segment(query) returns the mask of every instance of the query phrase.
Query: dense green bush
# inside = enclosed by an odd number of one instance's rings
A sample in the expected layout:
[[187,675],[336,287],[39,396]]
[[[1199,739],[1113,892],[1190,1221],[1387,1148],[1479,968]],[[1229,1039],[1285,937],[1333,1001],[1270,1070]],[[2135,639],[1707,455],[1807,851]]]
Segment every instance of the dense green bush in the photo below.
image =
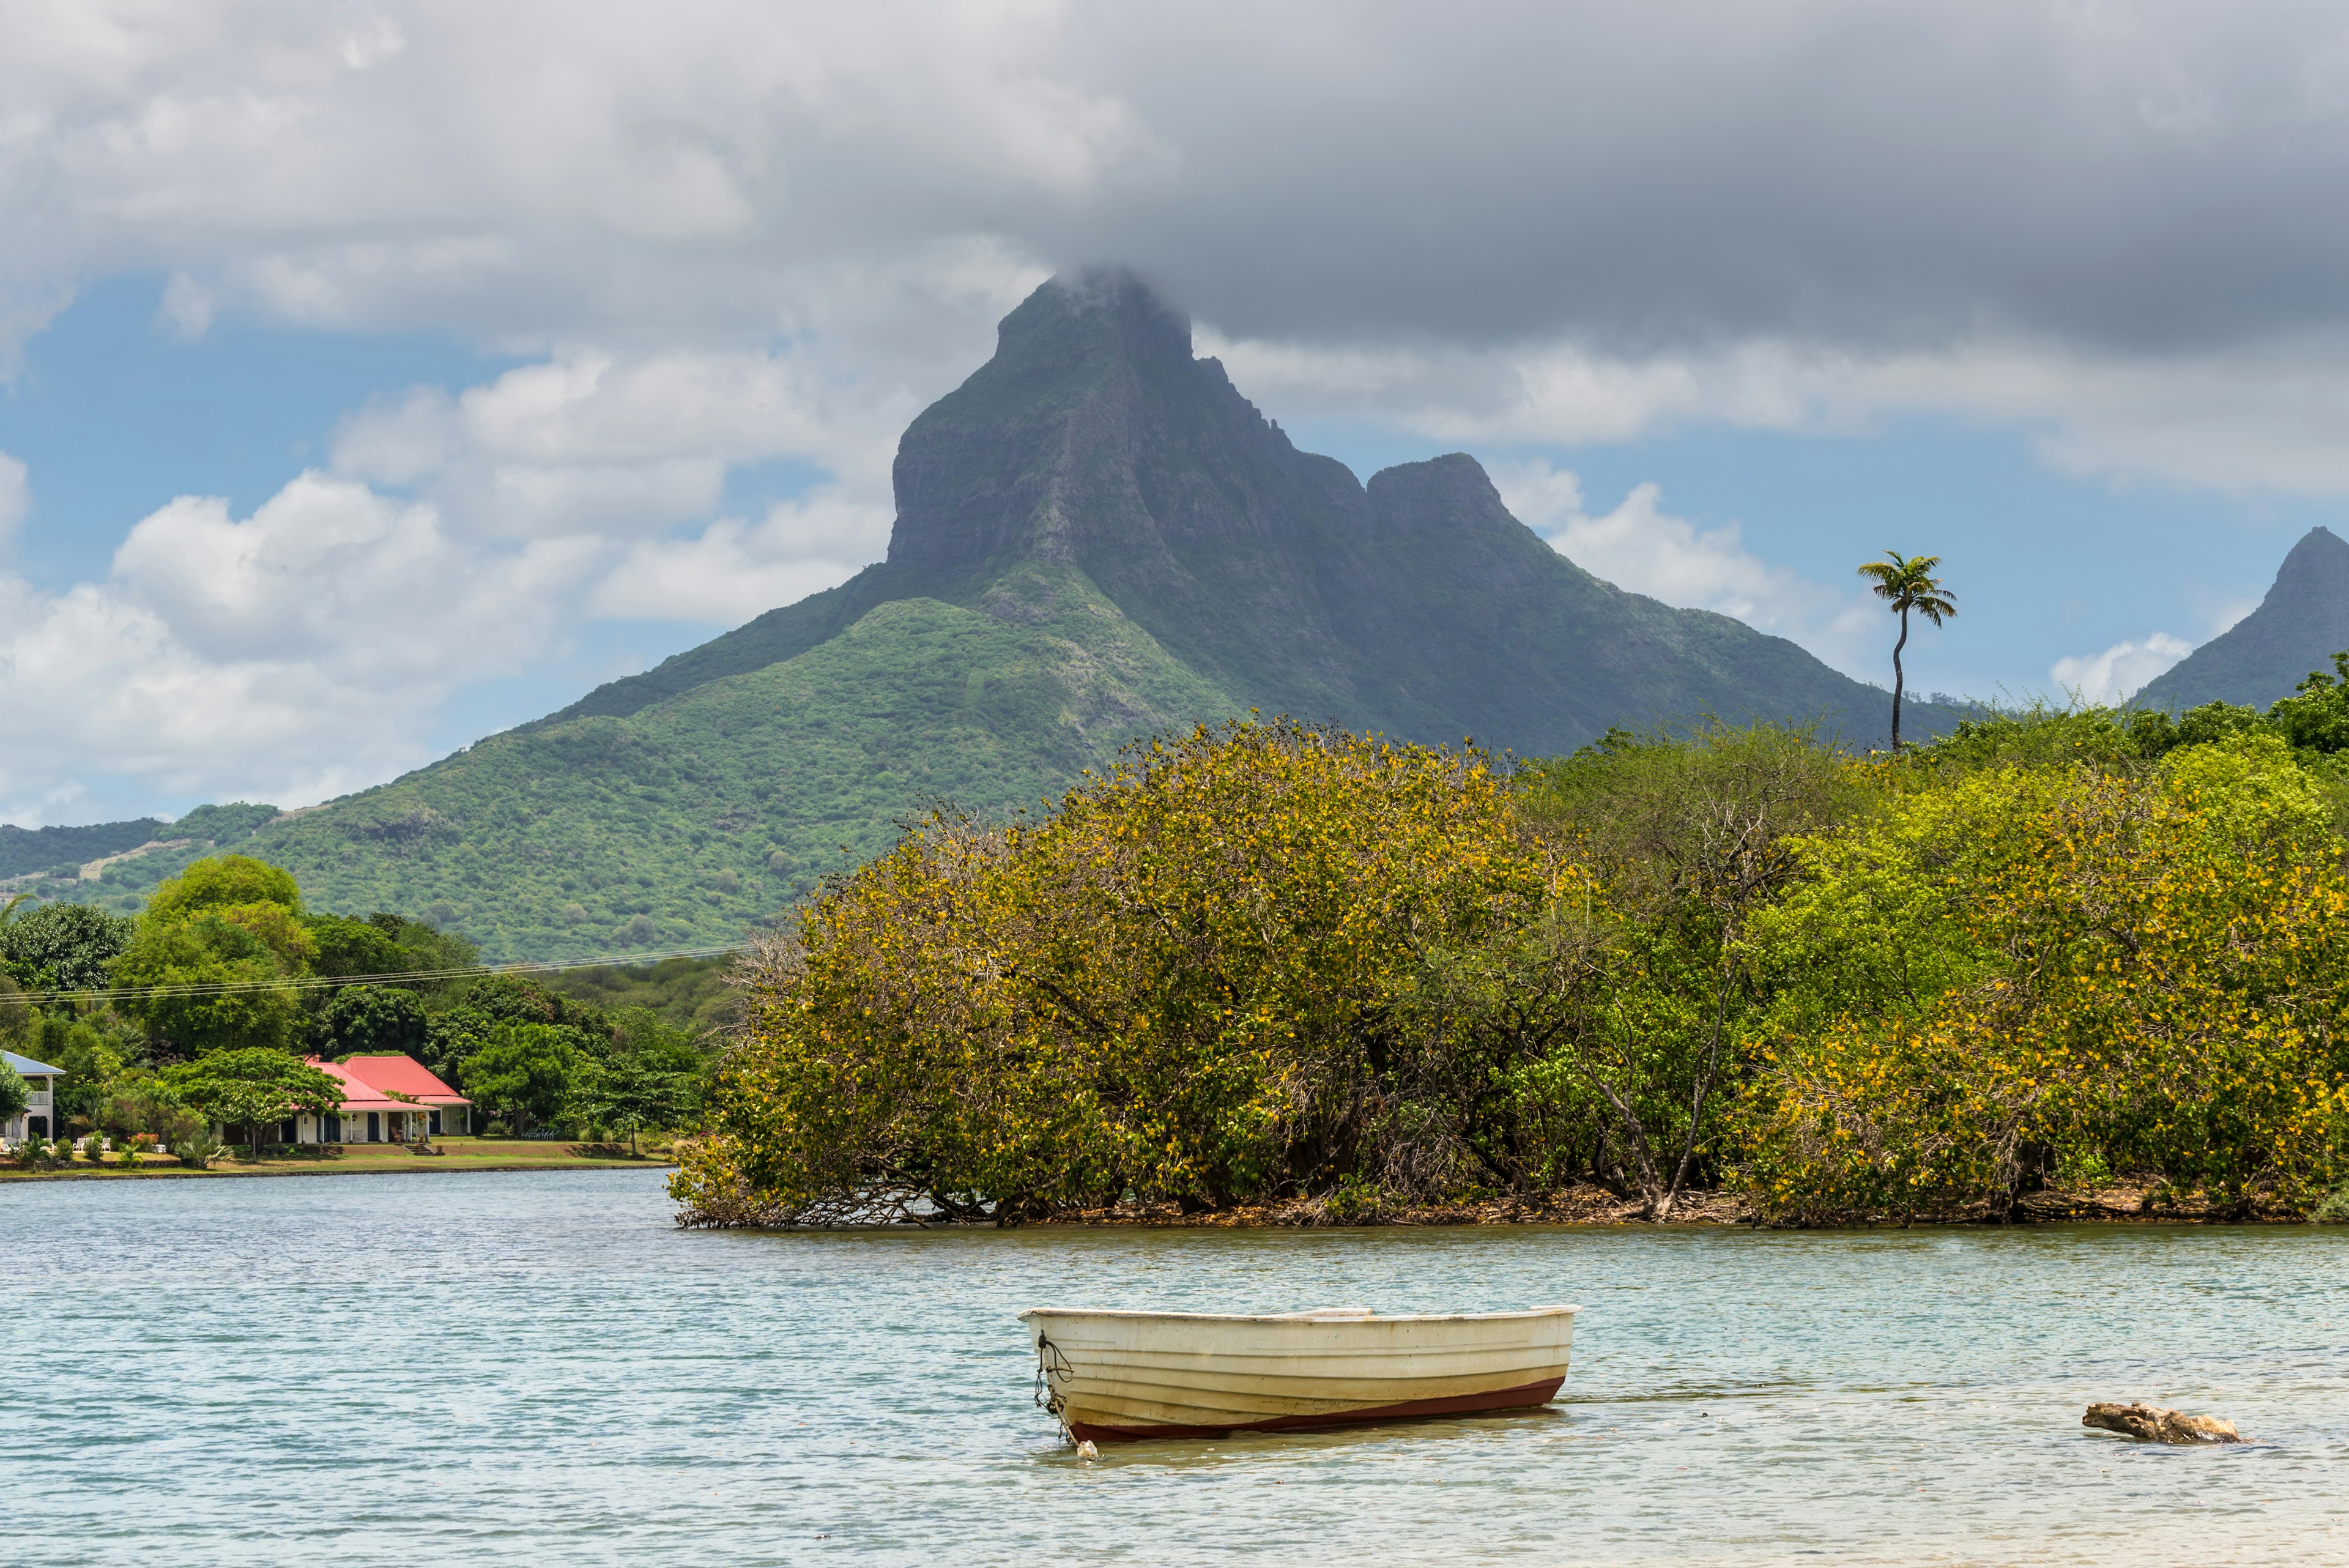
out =
[[[751,965],[751,1021],[720,1074],[712,1127],[672,1183],[688,1222],[821,1221],[895,1212],[1017,1220],[1135,1198],[1199,1208],[1271,1199],[1317,1202],[1334,1218],[1599,1179],[1664,1218],[1687,1185],[1737,1187],[1765,1220],[2007,1213],[2035,1185],[2127,1177],[2204,1195],[2225,1212],[2307,1212],[2349,1167],[2349,1063],[2340,978],[2349,974],[2349,900],[2328,731],[2216,705],[2176,718],[2089,709],[1990,715],[1900,757],[1837,755],[1775,726],[1625,735],[1503,780],[1489,760],[1281,724],[1242,724],[1142,749],[1041,815],[992,826],[936,813],[880,859],[834,881]],[[2312,680],[2296,701],[2338,703],[2341,687]]]

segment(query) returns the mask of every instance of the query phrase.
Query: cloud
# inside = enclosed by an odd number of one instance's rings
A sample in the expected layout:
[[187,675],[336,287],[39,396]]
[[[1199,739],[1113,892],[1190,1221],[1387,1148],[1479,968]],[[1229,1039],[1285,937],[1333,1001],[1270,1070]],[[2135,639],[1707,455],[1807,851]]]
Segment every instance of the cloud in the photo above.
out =
[[290,313],[350,324],[463,315],[492,334],[660,318],[738,329],[793,297],[800,271],[987,234],[1056,261],[1119,254],[1155,267],[1204,313],[1240,332],[1493,341],[1548,333],[1639,343],[1794,335],[1880,345],[1992,324],[2134,348],[2233,340],[2335,319],[2349,223],[2307,192],[2337,188],[2349,140],[2349,23],[2323,9],[2259,0],[2234,6],[2054,7],[2012,0],[1890,17],[1862,0],[1648,8],[1519,1],[1462,16],[1394,0],[1148,8],[1070,3],[627,5],[397,4],[358,12],[262,1],[150,8],[60,0],[25,8],[3,84],[18,109],[12,185],[52,221],[24,264],[83,271],[158,245],[213,255],[233,285]]
[[303,473],[242,521],[220,500],[183,496],[139,522],[116,554],[107,579],[46,595],[19,578],[0,576],[0,803],[16,821],[38,820],[52,802],[82,799],[97,777],[130,780],[160,798],[243,792],[294,805],[357,786],[426,760],[418,740],[439,704],[459,685],[520,669],[564,639],[563,606],[585,587],[604,554],[594,539],[541,539],[492,556],[451,539],[430,504],[402,501],[320,472]]
[[1502,1],[1465,16],[1395,0],[1136,7],[1046,0],[842,6],[737,0],[665,9],[533,0],[485,8],[426,0],[327,9],[281,0],[200,0],[168,7],[52,0],[17,7],[0,77],[0,353],[41,325],[85,278],[140,267],[171,274],[166,327],[194,334],[225,311],[333,328],[440,330],[534,358],[790,341],[838,365],[897,355],[924,402],[973,361],[968,294],[1088,259],[1131,261],[1261,361],[1300,351],[1339,403],[1418,431],[1523,431],[1526,440],[1619,439],[1693,420],[1807,429],[1925,410],[2028,423],[2067,472],[2349,494],[2349,16],[2292,3],[2057,6],[2012,0],[1889,16],[1866,0],[1653,7]]
[[630,356],[580,350],[516,369],[452,397],[439,389],[418,389],[345,418],[333,440],[333,464],[340,473],[429,494],[464,530],[482,535],[515,538],[586,532],[634,536],[660,534],[719,509],[730,469],[780,457],[816,460],[866,494],[885,495],[897,433],[919,408],[908,389],[886,377],[837,375],[810,353],[678,351]]
[[[332,443],[336,473],[429,498],[457,533],[482,543],[592,536],[606,550],[600,581],[573,607],[578,614],[619,618],[685,619],[728,627],[840,582],[885,552],[892,516],[891,465],[898,435],[919,408],[902,379],[836,372],[811,350],[767,352],[573,353],[519,368],[456,395],[420,388],[345,418]],[[735,471],[781,460],[819,465],[825,477],[754,521],[726,513],[728,478]]]
[[840,583],[885,551],[893,514],[886,506],[854,502],[835,486],[808,495],[776,504],[760,524],[720,518],[695,536],[643,541],[636,545],[585,600],[590,613],[616,618],[678,618],[731,625]]
[[2095,702],[2116,702],[2127,697],[2190,653],[2193,645],[2168,633],[2155,632],[2141,639],[2119,641],[2097,654],[2066,657],[2056,660],[2050,670],[2050,679],[2058,689],[2077,693],[2084,700]]
[[16,532],[31,512],[31,494],[27,464],[0,451],[0,560],[5,560]]
[[2161,482],[2215,492],[2349,496],[2349,337],[2214,353],[2122,358],[2056,342],[1982,338],[1931,351],[1868,354],[1771,340],[1631,359],[1559,344],[1381,351],[1234,338],[1210,327],[1198,337],[1253,396],[1291,418],[1363,418],[1455,445],[1619,442],[1704,424],[1797,434],[1859,435],[1903,415],[1938,415],[2023,429],[2051,469],[2076,477]]
[[[558,658],[577,628],[595,617],[733,624],[841,581],[885,552],[892,516],[888,465],[914,395],[889,374],[833,374],[815,354],[573,352],[514,369],[454,394],[419,388],[353,412],[337,426],[328,467],[300,473],[245,518],[218,497],[181,496],[136,523],[115,552],[106,578],[52,595],[0,576],[0,814],[21,824],[92,810],[97,784],[147,800],[251,794],[296,805],[370,783],[429,759],[423,742],[451,692]],[[769,461],[821,459],[834,471],[755,520],[720,514],[730,472]],[[0,453],[0,543],[26,506],[26,466]]]
[[183,342],[201,341],[209,332],[216,305],[212,294],[184,272],[174,271],[167,280],[155,318],[158,329],[173,339]]
[[1863,680],[1877,680],[1878,616],[1862,594],[1837,591],[1805,578],[1788,568],[1766,564],[1745,550],[1735,524],[1706,531],[1662,510],[1661,488],[1649,483],[1636,486],[1614,510],[1594,516],[1587,510],[1578,477],[1539,458],[1492,464],[1490,472],[1511,512],[1579,566],[1617,586],[1679,607],[1711,609],[1795,641],[1830,664]]

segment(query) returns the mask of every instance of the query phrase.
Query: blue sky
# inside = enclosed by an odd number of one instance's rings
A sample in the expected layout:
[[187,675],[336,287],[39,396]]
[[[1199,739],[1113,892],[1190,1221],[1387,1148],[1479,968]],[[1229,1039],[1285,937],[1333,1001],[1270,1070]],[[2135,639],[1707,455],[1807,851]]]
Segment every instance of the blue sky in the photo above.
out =
[[1967,695],[2127,691],[2254,603],[2294,538],[2349,507],[2349,16],[2276,0],[2211,8],[2054,7],[2012,0],[1891,16],[1865,0],[1661,9],[1505,0],[1463,14],[1388,0],[1133,8],[1082,0],[941,9],[895,0],[849,7],[739,0],[653,11],[594,0],[156,7],[31,0],[0,63],[11,128],[0,140],[0,822],[95,821],[243,797],[295,806],[381,781],[843,577],[886,549],[896,435],[990,352],[994,322],[1054,270],[1102,260],[1135,266],[1198,322],[1201,343],[1299,442],[1356,468],[1467,450],[1523,519],[1602,577],[1789,636],[1843,670],[1882,680],[1888,629],[1852,570],[1884,547],[1940,554],[1962,613],[1915,647],[1913,684]]

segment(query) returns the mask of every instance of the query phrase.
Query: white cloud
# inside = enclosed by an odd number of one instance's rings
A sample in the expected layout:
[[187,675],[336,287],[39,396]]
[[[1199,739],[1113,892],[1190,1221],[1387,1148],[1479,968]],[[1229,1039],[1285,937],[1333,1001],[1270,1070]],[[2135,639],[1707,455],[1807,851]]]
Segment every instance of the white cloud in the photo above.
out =
[[27,517],[31,509],[31,494],[27,464],[0,451],[0,561],[5,561],[11,547],[15,532]]
[[449,537],[430,504],[397,501],[351,482],[305,472],[243,521],[217,499],[179,498],[139,523],[118,551],[108,578],[52,595],[0,576],[0,801],[20,823],[88,793],[77,783],[98,776],[136,781],[161,798],[241,793],[297,805],[371,782],[426,759],[419,739],[439,705],[458,685],[517,670],[563,639],[563,607],[581,591],[605,553],[595,539],[543,539],[490,555]]
[[1664,511],[1658,485],[1638,484],[1614,510],[1595,516],[1587,510],[1578,477],[1538,458],[1494,464],[1489,472],[1510,511],[1576,564],[1612,584],[1676,607],[1713,610],[1797,642],[1826,661],[1861,679],[1877,680],[1880,651],[1873,639],[1881,618],[1861,593],[1839,593],[1783,566],[1769,565],[1746,551],[1735,524],[1706,531]]
[[2056,660],[2050,670],[2050,679],[2059,690],[2076,693],[2087,701],[2116,702],[2132,694],[2191,652],[2193,645],[2168,633],[2155,632],[2141,639],[2118,642],[2095,654],[2066,657]]
[[[336,430],[329,469],[304,472],[243,519],[216,497],[178,497],[129,529],[105,579],[51,595],[0,576],[0,814],[19,824],[86,812],[93,780],[152,799],[250,794],[295,805],[373,782],[429,759],[423,741],[453,691],[560,656],[574,629],[593,617],[735,623],[843,580],[885,551],[891,518],[889,467],[896,435],[916,407],[902,378],[831,374],[816,353],[784,348],[770,353],[565,353],[454,393],[421,388],[350,414]],[[824,464],[833,475],[751,521],[716,513],[730,470],[776,460]],[[25,465],[0,453],[0,542],[27,504]]]
[[1454,444],[1580,444],[1628,441],[1702,424],[1806,434],[1860,434],[1896,416],[1929,413],[2024,429],[2050,468],[2076,477],[2158,481],[2224,493],[2349,495],[2349,337],[2194,354],[2118,356],[2063,343],[1983,335],[1930,350],[1868,353],[1775,340],[1633,358],[1609,356],[1575,344],[1512,344],[1480,349],[1366,350],[1239,339],[1209,330],[1199,335],[1252,395],[1291,417],[1365,418]]
[[695,537],[641,541],[635,545],[585,600],[590,613],[618,618],[678,618],[731,625],[837,584],[885,551],[893,514],[885,506],[851,501],[835,486],[778,504],[757,525],[729,518],[714,522]]
[[658,535],[718,509],[730,468],[781,457],[816,461],[864,493],[885,495],[896,434],[919,406],[901,381],[833,376],[813,353],[681,351],[629,356],[582,350],[517,369],[455,395],[421,388],[346,418],[333,441],[336,472],[431,495],[469,534],[512,538],[587,532],[630,536]]
[[168,279],[160,302],[156,318],[157,329],[181,342],[201,341],[210,330],[216,303],[212,293],[183,271],[174,271]]

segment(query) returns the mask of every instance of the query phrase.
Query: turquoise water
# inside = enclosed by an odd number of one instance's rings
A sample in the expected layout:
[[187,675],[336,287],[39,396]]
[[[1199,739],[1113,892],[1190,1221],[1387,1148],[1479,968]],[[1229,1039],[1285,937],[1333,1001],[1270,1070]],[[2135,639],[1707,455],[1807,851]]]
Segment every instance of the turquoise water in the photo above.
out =
[[[1702,1231],[1130,1231],[792,1236],[677,1232],[654,1173],[574,1173],[8,1185],[0,1189],[1,1469],[10,1517],[0,1557],[10,1564],[241,1564],[324,1559],[585,1564],[1194,1563],[1941,1563],[2349,1562],[2349,1233],[2341,1229],[2093,1229],[1780,1234]],[[1015,1312],[1045,1303],[1267,1310],[1364,1302],[1384,1310],[1495,1308],[1564,1299],[1584,1303],[1565,1402],[1541,1413],[1322,1435],[1133,1445],[1081,1463],[1030,1402],[1031,1363]],[[2230,1417],[2263,1443],[2232,1450],[2140,1449],[2076,1425],[2090,1399],[2138,1397]]]

